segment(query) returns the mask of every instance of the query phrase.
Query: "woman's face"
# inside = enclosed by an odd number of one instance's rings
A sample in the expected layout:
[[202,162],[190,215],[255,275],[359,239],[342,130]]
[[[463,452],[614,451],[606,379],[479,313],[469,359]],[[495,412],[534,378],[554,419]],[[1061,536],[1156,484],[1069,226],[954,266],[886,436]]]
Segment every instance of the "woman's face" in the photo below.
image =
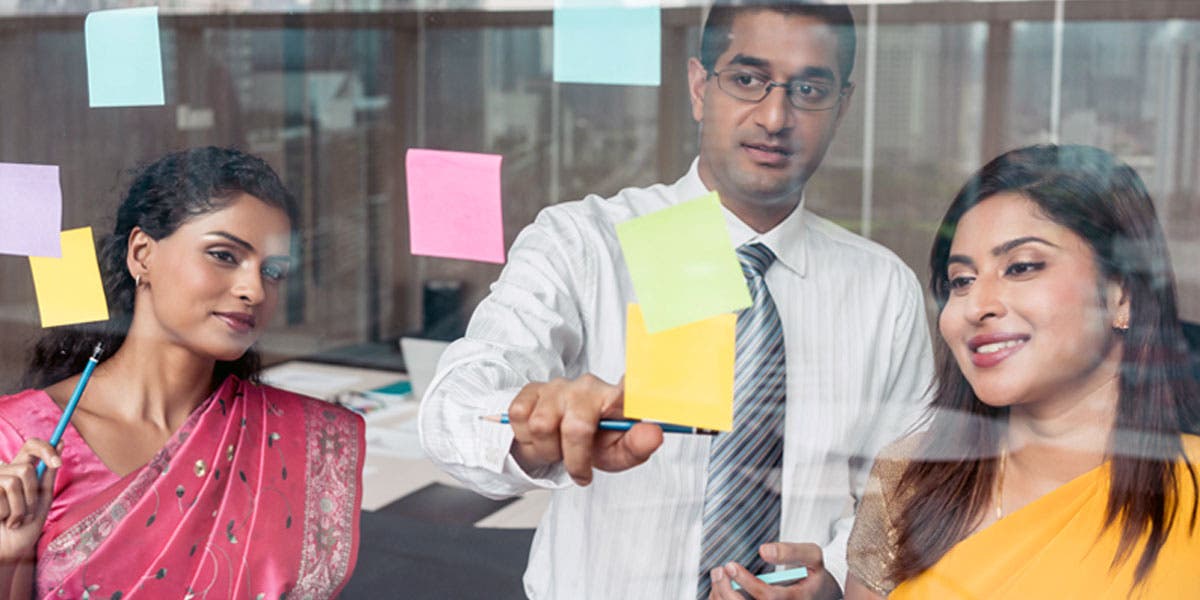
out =
[[1083,397],[1114,379],[1118,372],[1121,345],[1113,327],[1119,316],[1128,317],[1119,284],[1101,283],[1093,251],[1081,237],[1043,216],[1035,203],[1020,194],[1004,193],[990,197],[971,209],[960,219],[952,242],[947,273],[951,293],[939,319],[939,329],[967,380],[982,401],[995,407]]
[[271,320],[277,306],[281,287],[290,267],[290,221],[285,212],[245,193],[238,193],[223,208],[189,219],[171,234],[155,242],[138,229],[131,235],[129,264],[132,274],[142,274],[134,321],[135,328],[148,316],[152,332],[201,356],[223,361],[236,360],[256,341]]

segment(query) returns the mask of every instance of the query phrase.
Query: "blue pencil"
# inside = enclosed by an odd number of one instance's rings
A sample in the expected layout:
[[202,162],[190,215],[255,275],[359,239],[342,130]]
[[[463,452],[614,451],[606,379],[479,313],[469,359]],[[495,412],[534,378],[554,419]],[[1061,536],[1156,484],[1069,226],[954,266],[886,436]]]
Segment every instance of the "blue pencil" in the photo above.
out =
[[[102,350],[102,343],[97,343],[72,394],[54,431],[49,440],[49,444],[53,447],[57,447],[79,401],[96,365]],[[39,479],[44,473],[46,466],[40,459],[37,468],[37,475]]]
[[[639,423],[647,423],[659,426],[664,433],[672,433],[702,435],[716,435],[719,431],[650,421],[606,419],[599,422],[598,429],[610,431],[626,431]],[[509,419],[506,412],[499,415],[480,416],[484,420],[501,424],[509,424]]]

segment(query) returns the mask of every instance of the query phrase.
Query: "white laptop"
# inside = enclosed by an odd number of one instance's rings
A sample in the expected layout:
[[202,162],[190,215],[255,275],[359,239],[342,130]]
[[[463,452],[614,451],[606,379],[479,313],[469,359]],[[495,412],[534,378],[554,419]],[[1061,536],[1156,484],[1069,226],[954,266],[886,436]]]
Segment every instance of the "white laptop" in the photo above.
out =
[[432,380],[436,372],[438,361],[450,342],[411,337],[401,337],[400,342],[401,351],[413,390],[413,398],[419,401],[423,398],[424,391]]

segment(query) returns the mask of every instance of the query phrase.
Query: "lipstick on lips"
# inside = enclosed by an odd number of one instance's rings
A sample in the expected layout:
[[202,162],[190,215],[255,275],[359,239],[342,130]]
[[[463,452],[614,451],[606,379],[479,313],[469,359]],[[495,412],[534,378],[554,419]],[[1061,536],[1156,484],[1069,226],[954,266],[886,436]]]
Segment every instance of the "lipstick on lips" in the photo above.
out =
[[250,313],[232,312],[218,312],[213,314],[227,324],[230,328],[239,333],[248,333],[254,329],[256,322],[254,315]]
[[1001,333],[975,335],[968,342],[968,347],[971,352],[971,359],[973,364],[978,367],[993,367],[1022,349],[1025,343],[1029,340],[1029,336],[1024,334]]

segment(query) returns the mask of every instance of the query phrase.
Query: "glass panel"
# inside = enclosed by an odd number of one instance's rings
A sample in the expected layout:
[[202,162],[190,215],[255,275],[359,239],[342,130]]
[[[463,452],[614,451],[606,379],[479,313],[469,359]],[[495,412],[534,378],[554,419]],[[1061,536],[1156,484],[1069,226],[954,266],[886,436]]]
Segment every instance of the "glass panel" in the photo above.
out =
[[[1200,319],[1200,247],[1195,241],[1200,230],[1200,214],[1195,195],[1200,188],[1200,139],[1198,118],[1200,103],[1200,22],[1178,20],[1138,22],[1069,22],[1064,26],[1062,100],[1060,142],[1096,145],[1111,150],[1136,169],[1147,184],[1166,227],[1180,288],[1181,309],[1186,318]],[[1050,140],[1051,49],[1053,28],[1047,23],[1014,23],[1010,89],[1008,104],[1010,147]]]
[[877,59],[874,167],[871,224],[871,237],[892,249],[914,269],[922,281],[926,281],[928,252],[937,223],[964,180],[981,165],[983,119],[984,67],[983,57],[987,39],[987,28],[983,23],[946,24],[884,25],[879,28],[879,50]]

